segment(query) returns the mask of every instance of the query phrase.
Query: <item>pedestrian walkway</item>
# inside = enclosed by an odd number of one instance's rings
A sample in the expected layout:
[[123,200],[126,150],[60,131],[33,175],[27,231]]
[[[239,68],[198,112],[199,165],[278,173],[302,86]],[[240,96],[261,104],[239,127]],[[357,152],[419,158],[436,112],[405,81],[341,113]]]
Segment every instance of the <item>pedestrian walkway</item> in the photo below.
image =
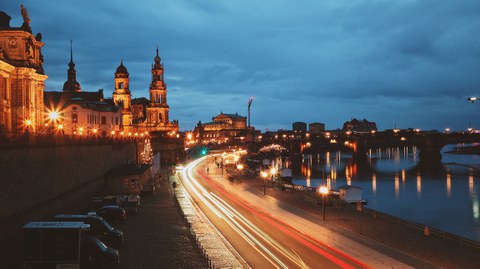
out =
[[172,268],[211,268],[204,256],[196,246],[195,242],[191,238],[191,232],[188,226],[185,222],[176,204],[174,202],[173,191],[166,180],[160,183],[160,187],[155,194],[150,194],[142,195],[141,204],[138,209],[138,213],[134,215],[129,215],[126,221],[122,224],[114,226],[124,232],[126,239],[123,245],[119,250],[120,254],[120,269],[127,269],[136,268],[149,269]]

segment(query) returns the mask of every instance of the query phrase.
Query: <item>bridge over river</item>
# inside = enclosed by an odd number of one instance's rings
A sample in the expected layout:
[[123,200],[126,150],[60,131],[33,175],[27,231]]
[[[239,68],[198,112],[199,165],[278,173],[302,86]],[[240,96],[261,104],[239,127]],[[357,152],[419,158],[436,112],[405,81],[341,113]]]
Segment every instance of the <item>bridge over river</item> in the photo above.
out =
[[454,132],[442,133],[434,131],[396,130],[392,131],[388,131],[369,133],[356,133],[334,132],[328,133],[315,137],[292,138],[284,137],[281,139],[266,139],[254,145],[257,149],[273,143],[283,145],[292,155],[307,154],[315,154],[327,151],[348,151],[352,152],[353,161],[357,164],[362,165],[367,163],[367,154],[370,150],[403,147],[410,147],[415,146],[419,152],[419,165],[423,168],[434,168],[441,163],[442,156],[441,151],[444,146],[450,144],[471,143],[480,142],[480,134],[469,132]]

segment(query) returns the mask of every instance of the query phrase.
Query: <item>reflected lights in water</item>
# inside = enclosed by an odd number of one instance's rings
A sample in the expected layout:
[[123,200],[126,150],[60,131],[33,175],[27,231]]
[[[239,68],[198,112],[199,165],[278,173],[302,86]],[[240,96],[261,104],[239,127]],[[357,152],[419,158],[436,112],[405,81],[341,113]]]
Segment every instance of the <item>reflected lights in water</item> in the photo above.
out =
[[406,178],[406,174],[405,169],[402,169],[402,179],[403,187],[405,184]]
[[449,171],[448,170],[446,177],[446,183],[447,197],[451,197],[451,175]]
[[421,174],[419,173],[417,173],[417,197],[420,198],[421,198],[421,187],[422,189]]
[[469,193],[472,198],[474,191],[474,178],[472,173],[470,173],[468,178],[469,186]]
[[395,198],[398,200],[400,196],[399,185],[400,185],[399,182],[399,175],[397,174],[395,174]]
[[377,180],[376,174],[374,172],[372,175],[372,192],[374,196],[376,196]]

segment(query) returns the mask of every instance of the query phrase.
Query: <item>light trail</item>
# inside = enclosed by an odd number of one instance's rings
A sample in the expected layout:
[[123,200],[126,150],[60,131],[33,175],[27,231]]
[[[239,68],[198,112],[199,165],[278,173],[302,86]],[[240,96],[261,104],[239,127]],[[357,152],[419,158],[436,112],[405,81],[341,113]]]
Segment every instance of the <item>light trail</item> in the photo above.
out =
[[[309,268],[297,253],[292,249],[287,249],[250,221],[224,200],[215,194],[206,190],[194,177],[193,172],[198,165],[207,157],[203,157],[196,160],[183,169],[181,174],[185,184],[212,212],[225,222],[249,244],[272,264],[277,268],[287,268],[287,266],[264,245],[260,241],[260,239],[276,251],[300,268]],[[298,230],[283,222],[250,206],[244,201],[235,197],[226,190],[219,184],[211,179],[203,173],[199,172],[200,176],[205,180],[215,186],[217,190],[240,206],[263,220],[270,225],[278,229],[291,238],[343,268],[357,268],[351,265],[318,246],[319,245],[364,268],[368,267],[345,254],[324,244],[305,234],[301,233],[310,240],[298,235]]]
[[[305,268],[302,261],[291,259],[296,256],[282,249],[280,244],[262,232],[262,234],[257,231],[262,231],[252,223],[243,220],[247,220],[238,212],[229,206],[227,207],[228,204],[219,197],[210,193],[197,181],[195,179],[192,173],[193,169],[206,157],[203,157],[193,162],[183,169],[181,174],[186,184],[209,209],[222,219],[236,232],[269,261],[273,265],[277,268],[289,268],[284,263],[261,242],[256,238],[258,237],[272,246],[283,255],[287,257],[301,268]],[[255,233],[256,237],[249,232],[244,226]],[[235,219],[242,219],[243,226]],[[259,251],[260,248],[263,251]]]

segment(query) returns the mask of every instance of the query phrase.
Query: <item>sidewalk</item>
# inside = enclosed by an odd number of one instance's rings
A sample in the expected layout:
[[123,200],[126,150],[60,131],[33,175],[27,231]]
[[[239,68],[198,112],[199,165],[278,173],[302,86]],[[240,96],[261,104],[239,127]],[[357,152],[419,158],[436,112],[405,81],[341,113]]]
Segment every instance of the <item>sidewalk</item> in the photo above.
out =
[[288,224],[318,240],[328,244],[364,262],[373,268],[477,268],[480,263],[480,250],[466,246],[445,241],[438,237],[425,237],[422,232],[409,227],[386,220],[374,217],[349,207],[326,207],[326,221],[322,221],[321,206],[313,206],[306,203],[302,193],[295,191],[284,191],[276,189],[268,188],[264,197],[263,192],[264,185],[259,179],[246,177],[238,178],[231,182],[224,177],[214,167],[210,166],[210,176],[223,185],[225,189],[237,195],[246,201],[254,201],[258,209],[280,219],[289,219]]
[[123,246],[119,249],[120,255],[120,268],[124,269],[131,268],[153,269],[160,268],[209,268],[208,263],[191,238],[190,231],[181,214],[176,204],[174,204],[173,191],[167,181],[162,181],[160,188],[155,194],[142,195],[141,204],[136,215],[129,215],[126,221],[116,227],[124,232],[126,239]]

